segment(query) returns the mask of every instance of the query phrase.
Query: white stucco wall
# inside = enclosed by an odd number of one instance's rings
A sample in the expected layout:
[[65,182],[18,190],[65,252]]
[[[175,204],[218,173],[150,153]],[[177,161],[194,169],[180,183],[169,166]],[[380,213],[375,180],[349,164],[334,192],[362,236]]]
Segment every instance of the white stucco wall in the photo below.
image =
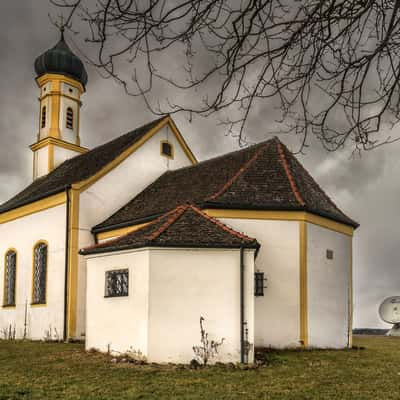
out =
[[[118,254],[112,253],[105,256],[90,256],[87,260],[87,319],[86,348],[96,348],[106,352],[108,348],[123,352],[130,349],[139,350],[152,362],[189,362],[195,357],[191,346],[200,344],[200,332],[199,319],[201,315],[206,319],[205,326],[211,340],[225,338],[223,345],[219,349],[219,355],[211,361],[240,361],[240,250],[200,249],[152,249],[148,251],[130,251]],[[104,298],[105,270],[114,269],[129,268],[129,297],[121,298]],[[254,298],[253,293],[254,251],[246,251],[244,256],[245,268],[245,319],[249,326],[248,340],[253,343]],[[253,350],[249,356],[249,361],[253,362]]]
[[[147,250],[128,253],[114,254],[94,257],[87,260],[87,287],[86,302],[87,306],[86,337],[86,349],[94,348],[104,352],[109,351],[124,353],[129,350],[140,351],[147,355],[148,321],[149,260],[149,255]],[[129,269],[129,296],[121,297],[105,298],[105,272],[116,269]]]
[[34,178],[39,177],[44,175],[48,173],[49,169],[49,164],[48,146],[46,146],[39,149],[34,153],[36,158],[35,163],[36,171],[34,171]]
[[[61,139],[65,141],[70,143],[77,144],[77,137],[79,133],[79,128],[78,124],[79,120],[79,99],[77,89],[65,83],[62,83],[62,93],[70,97],[61,96],[60,101],[60,118],[59,123]],[[73,111],[73,129],[66,128],[66,112],[68,107],[71,107]],[[72,93],[68,92],[71,88]]]
[[54,146],[54,169],[66,160],[76,156],[80,155],[81,153],[67,149],[58,146]]
[[[167,170],[181,167],[192,164],[169,127],[164,127],[120,164],[87,189],[80,195],[79,248],[85,247],[94,243],[94,238],[90,231],[92,227],[104,220],[124,205]],[[77,332],[79,338],[85,330],[85,302],[86,278],[84,257],[79,256],[78,287],[78,309]],[[161,140],[168,140],[174,147],[174,159],[170,159],[160,155],[160,144]]]
[[279,347],[298,346],[300,329],[299,308],[299,225],[298,221],[282,221],[246,219],[221,219],[221,221],[237,230],[257,239],[261,246],[255,265],[255,271],[264,272],[267,287],[264,291],[264,296],[255,298],[255,345],[262,347]]
[[[64,298],[65,254],[66,212],[65,205],[61,205],[5,223],[0,225],[0,289],[4,284],[4,255],[11,246],[17,250],[16,308],[0,308],[0,331],[10,325],[16,326],[16,333],[20,339],[23,335],[24,327],[25,303],[27,303],[27,330],[28,338],[37,339],[44,339],[46,331],[52,329],[54,336],[55,328],[62,339],[63,331]],[[33,261],[33,247],[40,240],[48,241],[47,301],[47,305],[31,306]],[[3,289],[0,293],[1,304],[3,304]]]
[[[42,139],[48,136],[50,127],[52,107],[51,106],[51,98],[52,97],[48,96],[47,97],[43,99],[40,103],[38,117],[39,138]],[[47,84],[43,86],[41,92],[41,96],[43,96],[48,93],[49,93],[51,88],[51,84],[49,81]],[[41,124],[42,122],[42,110],[43,106],[46,106],[46,122],[45,127],[42,128]]]
[[[348,346],[349,306],[349,295],[351,251],[352,237],[339,233],[308,223],[307,228],[308,244],[307,249],[308,325],[310,346],[321,347],[339,348]],[[327,259],[326,254],[327,249],[333,250],[333,260]]]
[[[225,339],[217,357],[211,361],[240,362],[240,250],[202,249],[197,250],[179,249],[160,249],[150,251],[150,284],[148,357],[150,361],[161,362],[187,363],[194,358],[192,347],[200,344],[200,332],[199,319],[202,315],[205,319],[205,327],[210,339],[220,340]],[[245,272],[246,288],[245,297],[246,311],[245,319],[250,327],[248,341],[254,343],[253,333],[254,303],[253,288],[254,276],[254,251],[245,251]],[[249,361],[253,362],[253,352],[249,356]]]

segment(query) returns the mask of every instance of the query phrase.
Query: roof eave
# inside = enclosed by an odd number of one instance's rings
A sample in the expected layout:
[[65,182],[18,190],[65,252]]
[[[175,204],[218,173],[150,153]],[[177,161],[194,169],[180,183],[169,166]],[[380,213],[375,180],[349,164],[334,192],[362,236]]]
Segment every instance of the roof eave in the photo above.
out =
[[135,245],[115,246],[111,246],[107,248],[94,248],[87,251],[83,249],[79,250],[79,254],[86,256],[97,254],[104,254],[121,251],[138,249],[143,248],[173,248],[196,249],[238,249],[242,248],[253,249],[257,252],[261,245],[256,241],[252,241],[250,242],[246,242],[229,245],[218,244],[202,245],[185,244],[173,243],[168,244],[152,243],[143,243]]

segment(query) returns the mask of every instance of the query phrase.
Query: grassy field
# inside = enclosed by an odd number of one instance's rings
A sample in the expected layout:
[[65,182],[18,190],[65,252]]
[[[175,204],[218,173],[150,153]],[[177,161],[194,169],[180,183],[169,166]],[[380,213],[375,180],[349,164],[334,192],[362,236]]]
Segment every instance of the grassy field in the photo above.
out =
[[297,399],[400,399],[400,339],[383,337],[355,337],[354,344],[366,348],[341,351],[283,351],[267,353],[268,364],[253,370],[228,369],[221,366],[195,370],[171,366],[142,366],[126,363],[112,363],[108,357],[94,353],[85,353],[82,345],[0,341],[0,400],[39,399],[83,399],[87,400],[152,399]]

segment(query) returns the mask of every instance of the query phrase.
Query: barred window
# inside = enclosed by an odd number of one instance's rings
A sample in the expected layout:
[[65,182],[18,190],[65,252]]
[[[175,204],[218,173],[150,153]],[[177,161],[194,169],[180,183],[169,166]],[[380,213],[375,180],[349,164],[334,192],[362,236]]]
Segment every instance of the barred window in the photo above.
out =
[[46,106],[44,106],[42,107],[41,118],[41,128],[44,128],[46,125]]
[[34,251],[34,262],[33,269],[34,267],[33,276],[33,285],[32,304],[46,304],[46,285],[47,263],[47,258],[48,248],[46,243],[40,242],[35,246]]
[[265,281],[263,272],[255,272],[255,284],[254,295],[257,296],[264,296],[264,281]]
[[128,269],[123,269],[119,270],[106,271],[105,282],[105,297],[115,297],[128,296],[129,277],[129,273]]
[[3,302],[4,306],[15,306],[16,290],[16,262],[17,256],[15,250],[9,250],[6,254],[5,259],[4,292],[4,300]]
[[162,141],[161,144],[161,154],[170,158],[173,158],[173,148],[172,144],[167,141]]
[[71,107],[68,107],[66,113],[66,127],[69,129],[73,129],[73,111]]

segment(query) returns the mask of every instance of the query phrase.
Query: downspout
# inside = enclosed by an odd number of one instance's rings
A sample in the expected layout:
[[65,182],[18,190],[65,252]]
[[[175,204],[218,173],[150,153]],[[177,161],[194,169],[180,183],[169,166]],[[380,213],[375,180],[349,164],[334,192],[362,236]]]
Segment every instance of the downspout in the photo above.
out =
[[245,356],[244,339],[244,249],[243,245],[241,245],[240,250],[240,363],[244,363]]
[[64,313],[63,336],[63,340],[66,341],[67,339],[67,323],[68,301],[68,286],[69,264],[69,235],[70,205],[70,201],[69,190],[70,186],[65,187],[66,197],[66,232],[65,255],[65,268],[64,291]]

